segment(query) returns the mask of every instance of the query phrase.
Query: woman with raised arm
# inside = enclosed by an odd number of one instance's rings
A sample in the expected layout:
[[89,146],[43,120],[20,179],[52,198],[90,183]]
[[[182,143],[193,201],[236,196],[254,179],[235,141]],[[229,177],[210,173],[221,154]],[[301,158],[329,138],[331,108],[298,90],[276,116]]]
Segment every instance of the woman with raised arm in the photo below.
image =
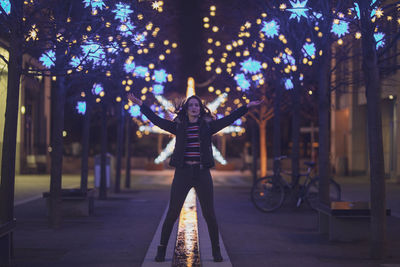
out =
[[159,117],[147,106],[139,99],[135,97],[132,93],[128,93],[128,99],[141,107],[141,112],[154,124],[177,137],[174,150],[169,164],[175,168],[175,172],[171,188],[169,206],[167,214],[162,228],[160,244],[158,247],[155,261],[160,262],[165,260],[166,249],[173,226],[178,217],[189,190],[194,187],[200,203],[203,215],[206,221],[212,246],[212,254],[215,262],[219,262],[223,261],[220,250],[218,227],[214,207],[212,178],[209,169],[215,165],[212,150],[211,137],[222,129],[231,124],[246,113],[250,107],[260,105],[264,100],[250,102],[234,111],[230,115],[214,121],[213,116],[208,108],[204,106],[200,98],[194,95],[188,98],[181,107],[176,110],[177,116],[173,121],[167,120]]

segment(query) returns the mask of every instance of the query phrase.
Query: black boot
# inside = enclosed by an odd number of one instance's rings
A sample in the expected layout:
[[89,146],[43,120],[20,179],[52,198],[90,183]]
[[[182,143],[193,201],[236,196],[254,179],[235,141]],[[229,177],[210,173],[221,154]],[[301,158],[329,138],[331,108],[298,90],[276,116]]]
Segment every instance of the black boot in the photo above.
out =
[[157,254],[155,258],[156,263],[157,262],[161,262],[165,261],[166,250],[166,246],[164,245],[159,245],[157,248]]
[[220,246],[218,244],[217,246],[213,246],[212,249],[212,253],[214,260],[214,262],[222,262],[223,260],[220,250]]

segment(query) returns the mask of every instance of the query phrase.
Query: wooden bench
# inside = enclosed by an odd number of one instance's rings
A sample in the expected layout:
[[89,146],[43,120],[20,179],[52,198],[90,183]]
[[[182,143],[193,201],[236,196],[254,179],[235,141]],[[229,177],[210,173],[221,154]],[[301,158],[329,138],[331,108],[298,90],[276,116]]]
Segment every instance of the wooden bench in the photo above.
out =
[[[321,203],[316,207],[319,214],[319,232],[323,234],[328,234],[330,241],[351,241],[364,240],[369,238],[370,228],[370,203],[358,201],[359,202],[339,201],[337,202],[331,202],[330,207]],[[387,208],[386,213],[387,217],[391,215],[391,210]]]
[[0,266],[6,265],[10,264],[11,259],[13,256],[13,250],[12,233],[16,226],[16,219],[13,219],[13,220],[0,225]]
[[[90,188],[87,192],[83,192],[79,189],[62,189],[62,216],[89,216],[93,214],[94,210],[94,200],[95,190]],[[44,192],[42,197],[46,200],[47,214],[50,206],[50,192]]]

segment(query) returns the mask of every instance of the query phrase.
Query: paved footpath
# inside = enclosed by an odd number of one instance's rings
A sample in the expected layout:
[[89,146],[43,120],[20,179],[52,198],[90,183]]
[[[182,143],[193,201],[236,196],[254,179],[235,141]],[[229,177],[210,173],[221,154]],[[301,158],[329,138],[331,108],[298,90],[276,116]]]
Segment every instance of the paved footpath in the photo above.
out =
[[[62,267],[95,266],[142,266],[153,240],[159,238],[155,234],[165,211],[169,196],[169,185],[172,179],[172,171],[153,172],[135,171],[131,190],[125,190],[119,195],[110,195],[108,200],[95,200],[95,215],[88,217],[76,217],[64,218],[61,229],[48,229],[45,214],[45,206],[42,199],[35,199],[41,193],[40,187],[34,187],[36,193],[27,194],[29,190],[19,190],[21,185],[30,183],[19,181],[16,186],[17,197],[19,202],[15,209],[15,215],[17,219],[17,228],[14,234],[15,248],[14,266],[58,266]],[[215,188],[215,205],[222,239],[232,266],[244,267],[263,266],[385,266],[389,267],[400,266],[400,218],[393,216],[388,218],[387,226],[388,238],[387,259],[380,261],[369,260],[369,241],[351,242],[329,242],[326,237],[317,233],[317,214],[306,207],[294,208],[292,203],[287,203],[277,212],[267,214],[259,212],[254,208],[249,198],[249,188],[251,181],[249,173],[231,172],[213,172]],[[339,178],[346,197],[368,197],[368,186],[365,178]],[[400,203],[400,186],[392,182],[388,188],[388,201],[394,210],[398,210]],[[78,185],[78,176],[69,178],[68,186]],[[203,236],[207,233],[203,225],[199,235]],[[34,199],[24,203],[24,199]],[[45,191],[49,187],[44,183]],[[202,266],[207,266],[205,261]]]

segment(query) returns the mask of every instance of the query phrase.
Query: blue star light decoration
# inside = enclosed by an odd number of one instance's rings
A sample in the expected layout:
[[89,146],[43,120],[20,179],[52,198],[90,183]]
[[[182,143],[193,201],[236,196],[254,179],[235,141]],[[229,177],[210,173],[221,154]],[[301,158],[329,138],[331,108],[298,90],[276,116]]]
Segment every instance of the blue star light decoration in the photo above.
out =
[[[0,5],[2,8],[6,13],[7,14],[9,15],[11,11],[11,4],[9,0],[0,0]],[[0,13],[2,13],[1,11]]]
[[139,77],[144,78],[145,78],[148,72],[148,68],[147,67],[139,66],[134,69],[134,74]]
[[274,38],[274,36],[278,36],[279,34],[279,27],[278,23],[274,20],[272,20],[268,22],[263,22],[263,26],[261,30],[268,38]]
[[235,79],[238,86],[242,89],[246,91],[247,90],[250,88],[250,82],[248,81],[243,73],[235,75],[234,79]]
[[125,72],[128,74],[132,73],[135,70],[136,66],[134,61],[127,61],[129,62],[125,62],[124,67]]
[[130,21],[125,22],[127,23],[121,24],[118,28],[122,36],[127,37],[133,35],[135,27]]
[[136,46],[137,44],[138,46],[142,44],[146,41],[146,37],[145,34],[141,33],[143,34],[136,34],[132,39],[132,40]]
[[251,58],[248,58],[248,59],[244,61],[241,64],[241,70],[245,73],[255,74],[259,72],[261,70],[262,66],[260,62]]
[[316,49],[314,43],[308,43],[304,44],[304,45],[302,49],[304,57],[311,57],[315,56]]
[[105,61],[106,55],[104,50],[101,45],[90,41],[86,44],[80,46],[84,55],[83,57],[87,59],[85,60],[89,62],[91,61],[96,66],[100,65],[102,66],[106,66],[107,62]]
[[101,10],[106,6],[103,0],[83,0],[84,6],[85,8],[90,7],[92,10],[92,12],[96,12],[99,8]]
[[331,31],[333,33],[340,38],[345,35],[349,32],[349,23],[341,20],[340,19],[339,23],[333,23]]
[[296,0],[296,2],[292,1],[290,1],[290,3],[292,6],[292,8],[286,9],[291,12],[293,12],[292,13],[289,18],[291,19],[295,19],[296,18],[299,23],[302,16],[303,17],[307,18],[307,14],[305,13],[310,9],[306,7],[308,0],[300,1],[301,0]]
[[129,19],[130,14],[134,13],[133,12],[130,7],[130,5],[126,4],[119,2],[121,3],[116,4],[116,8],[111,12],[115,13],[115,19],[118,20],[123,23],[128,21]]
[[132,105],[134,106],[130,106],[129,111],[128,109],[129,114],[133,117],[139,117],[141,113],[140,111],[140,107],[137,105]]
[[284,81],[284,85],[286,89],[286,90],[290,90],[294,88],[294,86],[292,80],[288,78],[285,78]]
[[73,56],[71,59],[69,64],[73,67],[76,68],[82,63],[83,59],[80,57]]
[[163,83],[167,81],[167,77],[168,75],[164,69],[159,69],[161,70],[155,70],[154,73],[153,77],[157,83]]
[[384,38],[385,38],[385,34],[381,32],[378,32],[374,34],[374,38],[376,43],[376,49],[378,49],[384,46],[385,45]]
[[161,84],[155,84],[153,87],[153,92],[156,96],[157,95],[163,94],[164,86]]
[[95,95],[99,95],[103,90],[104,92],[103,86],[100,84],[95,83],[94,85],[93,83],[92,92]]
[[86,111],[86,102],[84,101],[78,101],[76,107],[76,111],[77,109],[78,114],[80,114],[84,115]]
[[50,50],[50,51],[45,52],[39,59],[39,60],[46,68],[50,68],[54,66],[55,66],[56,56],[55,57],[55,52]]

